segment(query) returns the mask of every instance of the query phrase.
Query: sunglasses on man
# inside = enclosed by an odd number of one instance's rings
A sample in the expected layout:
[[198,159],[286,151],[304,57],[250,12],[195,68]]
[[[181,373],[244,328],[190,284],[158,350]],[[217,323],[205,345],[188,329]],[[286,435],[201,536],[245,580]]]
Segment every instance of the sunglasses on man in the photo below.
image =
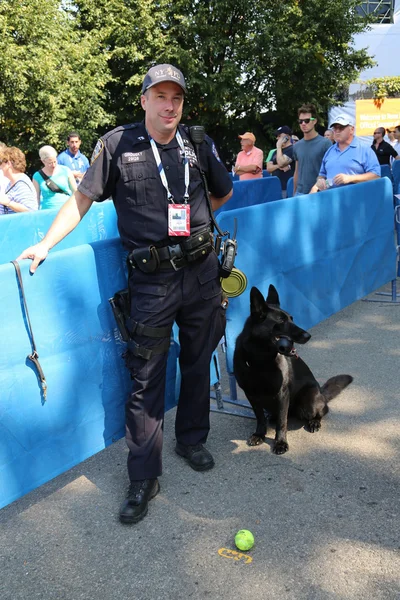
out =
[[317,119],[315,118],[307,118],[303,119],[298,119],[298,123],[301,124],[306,123],[304,124],[309,124],[311,120],[312,121],[314,121]]

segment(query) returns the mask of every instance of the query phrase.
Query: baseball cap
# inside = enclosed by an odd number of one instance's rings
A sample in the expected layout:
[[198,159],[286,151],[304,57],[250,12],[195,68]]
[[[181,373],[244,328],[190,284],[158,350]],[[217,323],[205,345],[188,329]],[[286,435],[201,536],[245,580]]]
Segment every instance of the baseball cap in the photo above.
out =
[[253,133],[249,132],[245,132],[244,134],[238,136],[239,139],[248,139],[255,143],[256,139],[255,135]]
[[185,80],[181,71],[172,65],[170,64],[161,64],[152,67],[149,69],[144,78],[142,86],[142,95],[147,90],[155,85],[165,82],[173,82],[180,86],[185,93],[187,92]]
[[332,125],[338,124],[344,126],[351,125],[349,126],[354,126],[354,122],[352,118],[347,115],[343,113],[338,115],[329,126],[330,128],[334,126]]
[[285,134],[292,135],[292,129],[285,125],[278,128],[274,133],[275,136],[277,136],[283,133]]

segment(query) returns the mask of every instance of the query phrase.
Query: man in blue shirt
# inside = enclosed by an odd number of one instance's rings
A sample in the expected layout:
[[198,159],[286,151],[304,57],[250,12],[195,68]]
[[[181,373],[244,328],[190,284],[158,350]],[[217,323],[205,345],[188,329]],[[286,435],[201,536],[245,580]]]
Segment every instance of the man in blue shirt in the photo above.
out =
[[354,124],[351,118],[344,114],[340,114],[330,126],[334,133],[335,144],[327,150],[323,158],[318,178],[310,193],[313,193],[335,187],[372,180],[380,177],[380,166],[377,157],[370,147],[360,141],[354,134]]
[[80,183],[85,173],[89,167],[89,162],[86,156],[85,156],[80,152],[81,140],[79,134],[75,132],[71,132],[68,136],[67,141],[68,148],[63,152],[58,155],[57,160],[58,164],[60,164],[70,168],[72,171],[78,185]]

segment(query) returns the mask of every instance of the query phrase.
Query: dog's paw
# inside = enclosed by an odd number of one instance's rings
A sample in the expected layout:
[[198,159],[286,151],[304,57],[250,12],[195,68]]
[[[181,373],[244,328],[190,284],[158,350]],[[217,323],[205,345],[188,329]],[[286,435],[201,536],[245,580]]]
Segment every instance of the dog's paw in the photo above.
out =
[[289,450],[289,446],[287,442],[282,440],[278,441],[275,441],[274,448],[273,446],[273,451],[274,453],[279,455],[283,454]]
[[264,442],[264,437],[262,437],[256,434],[252,434],[250,438],[247,441],[247,445],[251,446],[255,446],[260,445]]
[[308,427],[310,432],[313,433],[319,431],[321,428],[321,420],[319,419],[313,419],[308,422]]

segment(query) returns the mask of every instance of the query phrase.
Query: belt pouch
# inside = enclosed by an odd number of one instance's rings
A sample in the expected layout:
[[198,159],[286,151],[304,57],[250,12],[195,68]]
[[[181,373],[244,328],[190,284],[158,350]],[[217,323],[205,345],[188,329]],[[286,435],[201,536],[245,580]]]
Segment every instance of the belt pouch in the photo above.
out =
[[181,242],[181,246],[186,253],[191,251],[202,246],[212,243],[213,237],[209,229],[206,229],[196,234],[191,236],[187,239]]
[[153,245],[149,247],[143,248],[134,249],[130,256],[133,258],[134,263],[138,269],[145,273],[153,273],[159,268],[160,264],[160,260],[156,249]]

